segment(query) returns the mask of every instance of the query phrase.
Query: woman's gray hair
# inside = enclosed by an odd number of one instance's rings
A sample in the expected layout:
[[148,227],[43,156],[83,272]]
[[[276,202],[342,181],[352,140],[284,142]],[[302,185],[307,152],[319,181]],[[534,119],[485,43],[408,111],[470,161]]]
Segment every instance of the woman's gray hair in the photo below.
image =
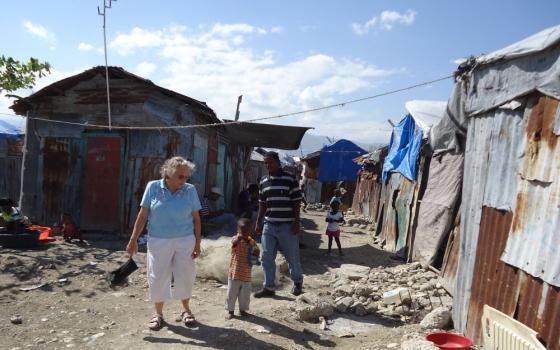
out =
[[192,174],[195,168],[195,164],[194,163],[183,158],[184,157],[176,156],[166,160],[160,169],[160,173],[163,179],[169,178],[176,172],[178,168],[182,166],[186,166]]

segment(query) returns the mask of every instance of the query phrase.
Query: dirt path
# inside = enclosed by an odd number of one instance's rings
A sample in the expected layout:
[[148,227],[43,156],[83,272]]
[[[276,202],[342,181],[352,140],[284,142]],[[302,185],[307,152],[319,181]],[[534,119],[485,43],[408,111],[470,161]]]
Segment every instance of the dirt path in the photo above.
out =
[[[113,241],[89,239],[87,246],[55,242],[46,249],[29,251],[0,250],[0,349],[64,349],[68,348],[103,349],[166,349],[185,348],[242,349],[323,349],[336,347],[343,349],[385,349],[387,344],[398,343],[403,334],[417,329],[417,325],[408,325],[374,316],[358,317],[346,315],[336,316],[330,330],[322,331],[317,324],[298,322],[289,308],[295,299],[289,292],[291,284],[285,284],[275,299],[252,299],[251,310],[253,315],[245,319],[225,320],[223,307],[226,289],[215,281],[197,280],[192,308],[199,322],[196,328],[188,329],[173,319],[180,306],[175,302],[168,303],[165,308],[167,325],[158,332],[149,332],[144,325],[152,313],[151,305],[147,301],[147,290],[145,274],[145,254],[140,253],[137,259],[140,269],[130,277],[128,286],[112,289],[104,279],[105,272],[115,268],[126,259],[126,254],[118,249],[124,247],[124,241]],[[370,236],[358,229],[345,227],[341,236],[345,257],[325,256],[326,244],[324,212],[309,212],[303,216],[303,226],[306,232],[303,238],[302,262],[305,274],[305,290],[322,296],[333,290],[327,272],[343,263],[352,263],[373,267],[394,265],[387,253],[370,245]],[[43,287],[26,292],[19,289],[41,283],[49,283]],[[15,315],[21,315],[22,323],[17,326],[9,320]],[[353,338],[338,338],[339,334],[351,331]]]

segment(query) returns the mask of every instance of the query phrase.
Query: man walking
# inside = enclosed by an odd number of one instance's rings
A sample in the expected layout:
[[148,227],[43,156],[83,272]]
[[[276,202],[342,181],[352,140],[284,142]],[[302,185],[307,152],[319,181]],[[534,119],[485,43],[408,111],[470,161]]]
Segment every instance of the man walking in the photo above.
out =
[[258,236],[262,233],[262,262],[264,273],[264,282],[263,289],[254,294],[255,298],[270,297],[275,294],[275,278],[276,268],[275,259],[279,248],[288,262],[291,279],[295,282],[291,293],[296,296],[302,294],[303,273],[300,262],[299,240],[300,226],[300,211],[301,191],[299,185],[294,176],[282,170],[278,153],[269,151],[265,156],[265,162],[269,175],[264,177],[261,181],[259,195],[259,209],[255,231]]

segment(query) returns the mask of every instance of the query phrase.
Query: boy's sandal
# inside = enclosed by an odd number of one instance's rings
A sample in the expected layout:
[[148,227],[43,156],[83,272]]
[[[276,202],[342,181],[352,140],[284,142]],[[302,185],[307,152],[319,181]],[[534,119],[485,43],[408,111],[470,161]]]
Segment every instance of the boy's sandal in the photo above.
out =
[[181,316],[183,323],[187,326],[194,324],[195,320],[195,318],[193,314],[189,311],[183,311],[181,314]]
[[148,328],[151,330],[158,330],[162,328],[163,326],[164,320],[162,316],[158,315],[154,315],[152,318],[148,323]]

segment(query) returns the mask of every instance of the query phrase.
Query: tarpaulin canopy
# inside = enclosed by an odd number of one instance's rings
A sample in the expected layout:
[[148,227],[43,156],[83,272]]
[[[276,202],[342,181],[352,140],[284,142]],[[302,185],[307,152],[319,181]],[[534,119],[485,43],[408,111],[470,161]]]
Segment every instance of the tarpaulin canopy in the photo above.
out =
[[[252,123],[248,123],[230,124],[225,124],[224,126],[227,136],[233,142],[245,146],[274,148],[288,150],[293,150],[298,149],[305,132],[312,128],[306,127],[301,127],[278,125],[270,124]],[[228,122],[228,120],[223,121]]]
[[0,118],[0,139],[15,139],[22,138],[25,133],[25,118],[17,116],[1,115]]
[[357,177],[357,173],[361,167],[352,160],[355,158],[367,152],[349,140],[342,139],[329,146],[326,146],[320,151],[319,180],[323,182],[342,181],[356,181]]

